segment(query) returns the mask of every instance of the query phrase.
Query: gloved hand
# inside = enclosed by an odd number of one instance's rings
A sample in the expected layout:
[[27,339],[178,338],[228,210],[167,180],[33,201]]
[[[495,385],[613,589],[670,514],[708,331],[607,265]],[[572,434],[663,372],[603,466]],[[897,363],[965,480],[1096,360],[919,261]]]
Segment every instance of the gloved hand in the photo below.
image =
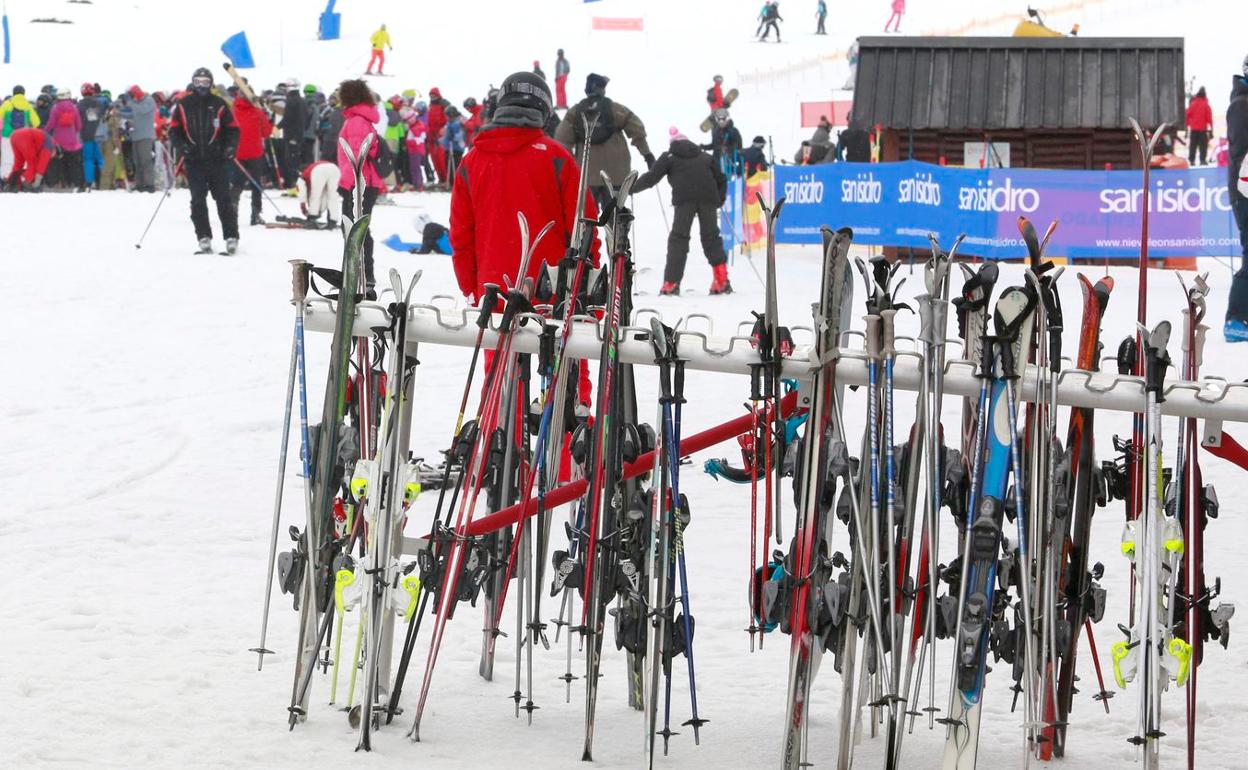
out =
[[652,169],[655,163],[655,156],[651,153],[644,153],[642,157],[646,164],[648,170]]

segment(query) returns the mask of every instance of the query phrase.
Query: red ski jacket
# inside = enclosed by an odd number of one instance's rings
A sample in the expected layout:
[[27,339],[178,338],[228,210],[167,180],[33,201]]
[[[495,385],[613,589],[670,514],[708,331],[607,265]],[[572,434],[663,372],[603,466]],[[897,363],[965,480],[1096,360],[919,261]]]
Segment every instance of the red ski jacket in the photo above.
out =
[[234,101],[234,116],[239,128],[239,142],[236,154],[237,160],[246,161],[262,157],[264,153],[264,139],[271,135],[273,127],[265,112],[241,96]]
[[[457,171],[451,198],[450,229],[453,265],[460,290],[467,296],[480,297],[487,282],[504,286],[504,274],[513,282],[518,282],[517,274],[522,256],[517,212],[524,214],[533,239],[549,221],[556,223],[539,244],[530,263],[527,275],[536,277],[542,262],[555,264],[566,254],[575,223],[580,171],[570,152],[561,144],[545,136],[541,128],[499,127],[481,131]],[[592,197],[587,197],[585,215],[595,217],[597,212]],[[591,263],[597,263],[599,244],[595,236],[591,253]]]
[[1211,129],[1213,124],[1213,113],[1206,97],[1196,96],[1191,101],[1186,111],[1186,125],[1189,130],[1198,131],[1207,131]]

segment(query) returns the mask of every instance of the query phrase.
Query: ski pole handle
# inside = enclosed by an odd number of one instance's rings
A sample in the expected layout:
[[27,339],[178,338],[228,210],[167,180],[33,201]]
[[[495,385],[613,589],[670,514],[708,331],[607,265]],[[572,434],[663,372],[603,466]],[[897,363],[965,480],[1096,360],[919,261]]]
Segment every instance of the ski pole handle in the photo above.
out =
[[484,295],[479,304],[479,311],[476,325],[483,330],[488,327],[490,318],[492,317],[500,288],[497,284],[488,283],[484,285]]
[[884,357],[888,358],[892,358],[896,356],[895,339],[895,323],[896,309],[890,308],[881,311],[880,315],[881,323],[881,338],[880,343]]
[[868,358],[872,360],[879,360],[881,351],[881,339],[880,334],[881,316],[876,314],[869,314],[864,317],[866,325],[865,339],[866,353]]
[[292,267],[292,304],[301,305],[305,303],[308,291],[311,266],[308,261],[300,259],[289,260]]

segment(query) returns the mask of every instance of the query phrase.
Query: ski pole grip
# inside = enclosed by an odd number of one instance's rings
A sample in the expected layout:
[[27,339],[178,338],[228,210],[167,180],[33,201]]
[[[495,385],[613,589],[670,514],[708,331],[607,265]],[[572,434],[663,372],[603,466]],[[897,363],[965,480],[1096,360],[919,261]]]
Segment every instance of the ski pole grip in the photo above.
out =
[[881,321],[881,344],[883,355],[890,358],[895,357],[896,352],[895,345],[895,323],[896,309],[890,308],[881,311],[880,315]]
[[939,346],[944,344],[945,331],[947,328],[947,322],[948,302],[941,300],[933,300],[931,307],[931,340],[934,345]]
[[289,260],[292,267],[292,304],[301,305],[305,303],[308,291],[311,265],[308,261],[300,259]]
[[870,314],[864,317],[866,325],[865,340],[866,353],[869,359],[876,360],[880,359],[880,332],[881,316],[874,314]]
[[488,327],[490,318],[493,314],[500,288],[497,284],[487,283],[484,287],[484,294],[479,304],[479,311],[476,324],[480,329],[484,329]]

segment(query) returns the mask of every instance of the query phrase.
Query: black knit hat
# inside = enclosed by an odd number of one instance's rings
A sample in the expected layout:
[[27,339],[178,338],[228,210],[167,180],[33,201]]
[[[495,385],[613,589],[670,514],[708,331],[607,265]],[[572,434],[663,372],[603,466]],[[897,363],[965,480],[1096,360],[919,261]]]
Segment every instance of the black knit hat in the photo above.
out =
[[763,136],[760,135],[753,137],[752,144],[762,146],[766,144],[766,141]]
[[587,76],[585,90],[586,96],[593,96],[603,94],[609,81],[608,77],[596,73],[592,73]]
[[514,73],[506,78],[499,88],[498,106],[521,106],[541,110],[545,116],[549,116],[553,109],[551,91],[544,79],[534,73],[521,71]]

